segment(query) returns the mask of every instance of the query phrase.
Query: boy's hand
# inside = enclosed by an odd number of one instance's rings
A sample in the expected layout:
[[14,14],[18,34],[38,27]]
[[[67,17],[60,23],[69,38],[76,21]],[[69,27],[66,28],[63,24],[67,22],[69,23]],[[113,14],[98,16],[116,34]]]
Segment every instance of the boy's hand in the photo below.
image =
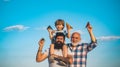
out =
[[71,26],[67,23],[66,22],[67,30],[69,30],[73,29],[72,26]]
[[50,34],[51,30],[52,29],[47,29]]
[[54,32],[55,34],[55,30],[52,30],[51,32],[52,36]]
[[51,26],[49,25],[47,28],[48,32],[51,32],[53,30]]

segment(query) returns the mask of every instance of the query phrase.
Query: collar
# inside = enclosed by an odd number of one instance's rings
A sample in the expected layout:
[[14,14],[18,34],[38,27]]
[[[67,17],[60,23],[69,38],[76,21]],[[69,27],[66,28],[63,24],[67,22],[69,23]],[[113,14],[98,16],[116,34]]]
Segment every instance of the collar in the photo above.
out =
[[[69,43],[68,45],[68,49],[69,47],[71,51],[72,49],[72,43]],[[77,49],[78,46],[82,46],[84,44],[80,43],[76,46]]]

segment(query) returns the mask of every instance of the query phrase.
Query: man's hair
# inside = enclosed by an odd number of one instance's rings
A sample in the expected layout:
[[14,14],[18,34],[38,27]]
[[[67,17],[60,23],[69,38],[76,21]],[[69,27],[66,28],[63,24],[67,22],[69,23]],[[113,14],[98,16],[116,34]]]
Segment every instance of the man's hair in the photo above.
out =
[[63,37],[65,41],[65,37],[64,33],[60,32],[56,33],[55,39],[59,36],[63,36]]
[[59,19],[55,21],[55,26],[58,25],[63,25],[63,29],[64,27],[64,20],[60,19]]

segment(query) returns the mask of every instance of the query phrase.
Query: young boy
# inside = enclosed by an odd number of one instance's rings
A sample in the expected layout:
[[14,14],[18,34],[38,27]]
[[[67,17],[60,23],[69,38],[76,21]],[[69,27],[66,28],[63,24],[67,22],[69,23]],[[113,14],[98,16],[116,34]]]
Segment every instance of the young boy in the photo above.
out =
[[[51,54],[50,58],[51,62],[55,62],[53,61],[54,59],[52,56],[53,53],[54,55],[54,49],[55,37],[56,33],[60,33],[59,32],[64,34],[67,38],[70,38],[70,31],[72,28],[70,25],[66,24],[67,28],[67,34],[65,30],[63,30],[65,26],[64,25],[64,20],[60,19],[58,19],[57,21],[56,19],[55,26],[57,30],[52,30],[50,26],[47,28],[47,29],[49,33],[50,38],[52,43],[50,46],[50,56]],[[62,48],[63,57],[67,57],[67,46],[64,44]]]

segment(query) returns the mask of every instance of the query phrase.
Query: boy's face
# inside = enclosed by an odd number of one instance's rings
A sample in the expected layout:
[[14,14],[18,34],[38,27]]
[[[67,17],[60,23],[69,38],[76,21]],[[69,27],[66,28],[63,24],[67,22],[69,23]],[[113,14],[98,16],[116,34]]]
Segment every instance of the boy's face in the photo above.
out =
[[59,25],[56,25],[57,30],[59,31],[63,30],[63,25],[61,24],[57,24]]

